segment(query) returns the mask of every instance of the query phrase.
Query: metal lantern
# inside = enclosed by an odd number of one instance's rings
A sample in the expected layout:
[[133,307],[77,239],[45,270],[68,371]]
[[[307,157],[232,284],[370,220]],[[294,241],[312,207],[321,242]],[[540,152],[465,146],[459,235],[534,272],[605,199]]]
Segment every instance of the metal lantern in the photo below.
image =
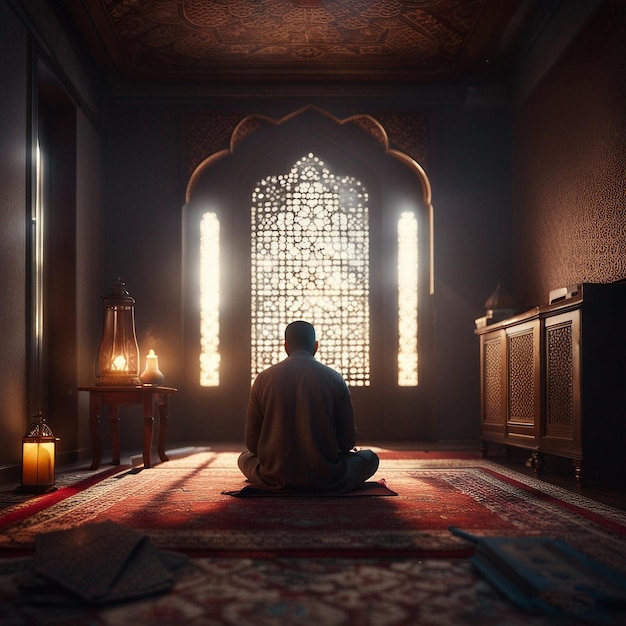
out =
[[40,412],[35,417],[28,430],[22,439],[22,477],[20,490],[26,492],[42,492],[55,490],[55,456],[57,439],[50,428],[45,422],[44,416]]
[[139,385],[139,350],[136,338],[134,305],[135,301],[125,289],[125,284],[119,278],[117,283],[111,289],[110,294],[102,298],[104,310],[103,332],[96,367],[96,375],[98,379],[98,384],[113,385]]

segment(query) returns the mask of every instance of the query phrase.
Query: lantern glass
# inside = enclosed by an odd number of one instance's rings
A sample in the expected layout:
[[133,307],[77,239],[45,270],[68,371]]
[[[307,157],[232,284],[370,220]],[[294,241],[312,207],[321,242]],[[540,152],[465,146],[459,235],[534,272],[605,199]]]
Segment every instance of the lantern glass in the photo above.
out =
[[112,288],[110,294],[102,298],[104,311],[103,330],[96,367],[96,375],[99,379],[98,384],[121,385],[139,385],[139,351],[136,337],[134,305],[135,301],[125,289],[125,284],[119,280]]
[[55,455],[57,438],[53,434],[42,415],[38,413],[22,440],[22,474],[21,491],[40,492],[54,489],[55,479]]

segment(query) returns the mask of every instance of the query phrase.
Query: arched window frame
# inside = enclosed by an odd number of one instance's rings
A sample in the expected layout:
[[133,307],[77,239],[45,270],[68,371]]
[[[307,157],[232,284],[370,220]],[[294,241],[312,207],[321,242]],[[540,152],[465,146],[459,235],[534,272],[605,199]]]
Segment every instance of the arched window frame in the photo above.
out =
[[[220,347],[222,352],[220,386],[212,388],[198,386],[197,361],[187,360],[186,384],[197,386],[188,403],[191,411],[210,402],[213,428],[220,428],[220,433],[231,432],[225,421],[229,415],[242,415],[248,394],[242,385],[250,382],[250,323],[245,314],[250,295],[250,273],[242,261],[250,252],[250,234],[242,219],[249,207],[251,193],[257,181],[271,172],[284,172],[305,151],[312,137],[311,149],[329,162],[341,165],[337,171],[356,173],[373,194],[375,218],[371,225],[372,273],[371,316],[372,384],[368,387],[351,387],[356,411],[360,415],[359,430],[364,437],[390,437],[399,424],[412,424],[412,437],[429,438],[434,433],[432,420],[433,366],[432,289],[434,282],[432,269],[433,213],[428,179],[419,165],[405,154],[386,147],[382,154],[369,135],[386,142],[384,130],[369,116],[361,116],[340,120],[312,107],[306,107],[280,120],[254,115],[243,119],[233,133],[230,148],[213,154],[197,167],[189,181],[184,223],[186,271],[185,288],[185,344],[188,355],[198,346],[197,279],[198,253],[193,243],[201,213],[211,210],[217,213],[222,227],[223,239],[221,249],[222,282]],[[398,329],[394,319],[398,303],[396,255],[398,218],[402,210],[414,211],[419,225],[420,327],[419,387],[402,387],[397,384],[397,360],[394,356],[398,343]],[[282,346],[282,329],[274,329],[276,344]],[[237,437],[240,428],[234,423],[232,433]],[[325,356],[321,349],[318,357],[323,361]]]

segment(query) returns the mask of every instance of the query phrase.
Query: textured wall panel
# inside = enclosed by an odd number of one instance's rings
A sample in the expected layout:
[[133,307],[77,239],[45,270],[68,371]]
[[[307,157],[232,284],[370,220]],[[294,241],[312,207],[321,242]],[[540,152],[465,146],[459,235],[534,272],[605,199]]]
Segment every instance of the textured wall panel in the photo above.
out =
[[620,0],[608,0],[594,15],[558,63],[544,78],[520,112],[515,128],[514,173],[514,253],[516,296],[530,304],[546,304],[551,289],[579,282],[611,282],[626,277],[626,43],[622,34],[626,20],[626,4]]

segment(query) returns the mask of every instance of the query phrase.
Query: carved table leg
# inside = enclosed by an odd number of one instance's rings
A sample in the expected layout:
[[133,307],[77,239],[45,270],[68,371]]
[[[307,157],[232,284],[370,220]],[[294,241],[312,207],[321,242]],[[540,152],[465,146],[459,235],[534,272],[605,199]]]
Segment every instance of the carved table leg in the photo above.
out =
[[120,405],[116,403],[109,403],[109,417],[112,447],[112,465],[120,465],[121,449],[120,430],[119,415]]
[[94,470],[99,468],[101,461],[101,447],[100,424],[101,397],[99,393],[91,392],[89,398],[89,423],[92,452],[92,460],[91,469]]
[[159,457],[162,462],[168,461],[169,459],[165,451],[165,445],[169,423],[169,396],[164,395],[158,403],[159,417],[158,451]]
[[143,452],[143,458],[144,468],[149,469],[151,466],[151,453],[153,434],[154,415],[156,402],[155,394],[151,393],[150,394],[146,393],[143,397],[144,425]]

